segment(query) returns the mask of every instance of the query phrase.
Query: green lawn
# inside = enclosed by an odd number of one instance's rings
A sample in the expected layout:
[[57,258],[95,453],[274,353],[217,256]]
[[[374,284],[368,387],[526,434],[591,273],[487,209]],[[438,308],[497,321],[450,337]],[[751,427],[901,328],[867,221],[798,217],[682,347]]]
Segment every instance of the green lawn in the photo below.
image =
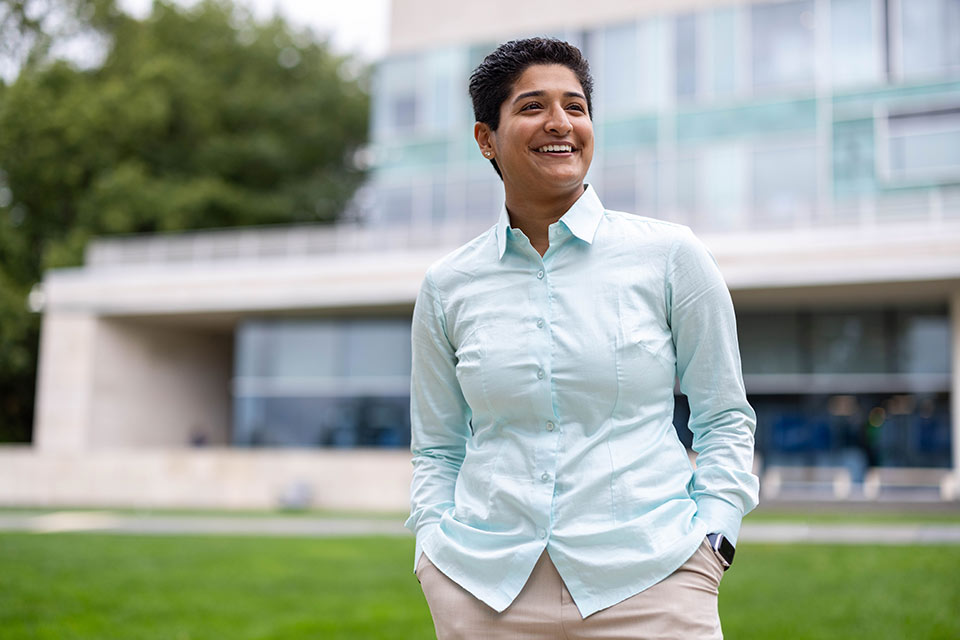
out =
[[[411,570],[413,543],[411,538],[257,538],[234,536],[152,536],[0,533],[0,635],[4,640],[35,639],[117,639],[212,640],[389,638],[408,639],[433,637],[429,614]],[[960,637],[960,546],[901,547],[822,545],[767,545],[742,543],[736,566],[722,581],[720,604],[727,639],[927,639]]]
[[[866,506],[860,505],[853,506],[840,502],[814,506],[790,509],[763,505],[745,516],[747,522],[758,523],[801,522],[815,524],[960,524],[960,507],[957,503],[924,505],[915,505],[909,510],[880,503]],[[28,516],[67,512],[93,512],[132,516],[192,516],[280,518],[321,518],[390,520],[401,523],[407,519],[408,512],[328,510],[324,509],[284,510],[162,509],[107,508],[92,507],[86,508],[33,508],[0,506],[0,515],[17,515]]]

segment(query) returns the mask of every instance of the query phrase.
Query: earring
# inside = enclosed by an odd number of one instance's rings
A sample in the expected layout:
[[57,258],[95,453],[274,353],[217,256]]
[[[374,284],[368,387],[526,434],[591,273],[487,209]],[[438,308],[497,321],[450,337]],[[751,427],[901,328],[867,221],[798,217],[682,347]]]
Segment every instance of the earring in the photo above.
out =
[[485,151],[484,154],[485,156],[489,158],[493,154],[489,151]]

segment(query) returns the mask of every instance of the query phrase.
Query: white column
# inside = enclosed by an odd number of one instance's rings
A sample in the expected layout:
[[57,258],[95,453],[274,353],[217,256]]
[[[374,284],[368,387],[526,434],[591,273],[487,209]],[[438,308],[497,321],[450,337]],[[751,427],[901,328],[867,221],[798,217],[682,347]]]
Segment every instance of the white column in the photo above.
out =
[[98,318],[91,313],[51,310],[44,314],[41,330],[33,441],[35,448],[41,451],[82,451],[87,443],[90,423],[92,383],[95,357],[95,343]]
[[960,493],[960,289],[953,292],[950,302],[950,314],[952,354],[951,363],[951,431],[952,463],[954,474],[956,493]]

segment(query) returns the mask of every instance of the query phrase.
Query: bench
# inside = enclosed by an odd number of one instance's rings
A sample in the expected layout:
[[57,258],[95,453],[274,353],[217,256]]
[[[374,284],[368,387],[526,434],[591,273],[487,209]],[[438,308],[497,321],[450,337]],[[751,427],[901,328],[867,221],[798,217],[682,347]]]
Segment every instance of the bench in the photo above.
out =
[[957,479],[952,470],[943,468],[912,468],[890,467],[874,467],[867,471],[864,480],[863,487],[864,497],[871,500],[877,499],[882,487],[913,488],[931,488],[938,489],[941,500],[950,501],[957,499]]
[[770,465],[766,469],[761,480],[761,490],[765,498],[775,498],[779,496],[785,486],[807,489],[828,489],[835,499],[847,499],[850,495],[853,483],[851,471],[846,467],[834,466],[790,466]]

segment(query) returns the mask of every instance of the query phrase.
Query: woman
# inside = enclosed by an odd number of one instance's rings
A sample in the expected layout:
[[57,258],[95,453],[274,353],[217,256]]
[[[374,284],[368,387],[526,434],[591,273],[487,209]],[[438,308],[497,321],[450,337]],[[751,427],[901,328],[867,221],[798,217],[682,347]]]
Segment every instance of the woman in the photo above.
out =
[[[730,561],[743,515],[758,503],[758,479],[751,473],[755,416],[744,394],[732,302],[712,256],[685,226],[604,209],[595,191],[583,182],[593,156],[592,83],[586,61],[574,46],[555,40],[536,38],[505,43],[486,58],[470,77],[477,144],[504,182],[505,203],[496,226],[431,266],[421,288],[413,315],[412,421],[413,481],[409,527],[417,534],[415,566],[440,638],[721,638],[716,589]],[[675,376],[690,401],[694,450],[700,454],[694,471],[672,424]]]

